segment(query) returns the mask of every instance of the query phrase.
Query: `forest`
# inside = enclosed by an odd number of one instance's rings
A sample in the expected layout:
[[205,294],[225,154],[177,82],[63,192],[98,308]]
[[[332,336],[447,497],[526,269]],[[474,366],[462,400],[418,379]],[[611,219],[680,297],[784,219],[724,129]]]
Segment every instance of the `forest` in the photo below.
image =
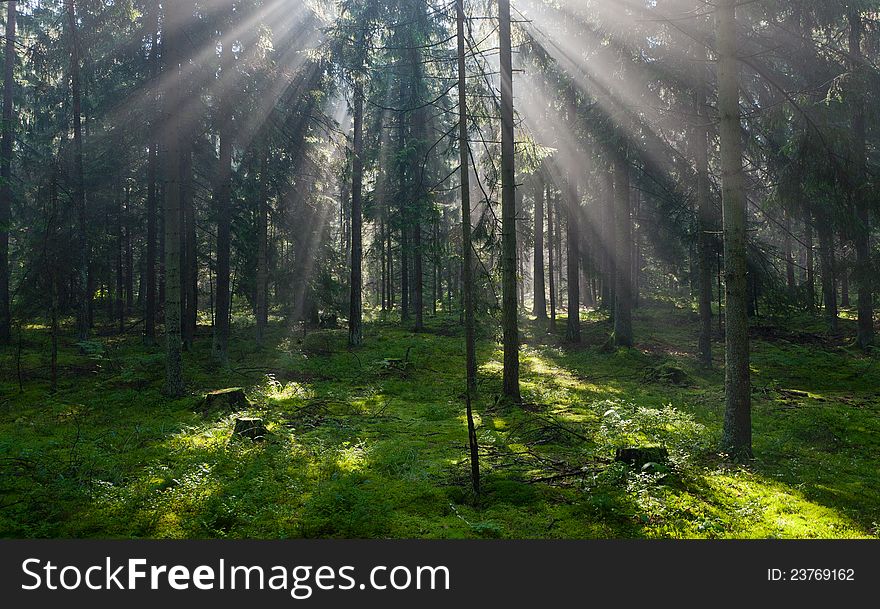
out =
[[880,538],[880,354],[876,337],[880,255],[880,0],[8,0],[0,3],[4,71],[0,149],[0,538]]

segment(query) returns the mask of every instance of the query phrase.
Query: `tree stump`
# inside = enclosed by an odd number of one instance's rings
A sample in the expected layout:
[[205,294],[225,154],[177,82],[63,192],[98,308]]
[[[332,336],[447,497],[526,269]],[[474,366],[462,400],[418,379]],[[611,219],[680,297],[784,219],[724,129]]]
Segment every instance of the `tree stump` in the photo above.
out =
[[630,448],[618,448],[615,455],[615,461],[626,463],[640,469],[648,463],[652,463],[663,464],[668,462],[668,450],[663,447],[630,447]]
[[233,431],[233,436],[245,437],[254,440],[263,440],[268,433],[262,419],[254,418],[239,418],[235,420],[235,425]]
[[250,403],[242,387],[234,387],[210,392],[204,397],[202,412],[206,414],[213,411],[236,412],[250,407]]

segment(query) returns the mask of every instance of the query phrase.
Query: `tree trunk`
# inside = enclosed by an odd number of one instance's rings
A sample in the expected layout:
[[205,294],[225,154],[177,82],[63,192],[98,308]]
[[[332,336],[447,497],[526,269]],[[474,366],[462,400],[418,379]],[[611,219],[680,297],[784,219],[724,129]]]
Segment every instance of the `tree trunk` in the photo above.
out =
[[[711,338],[712,334],[712,314],[711,310],[713,281],[712,241],[709,233],[713,230],[708,152],[709,144],[709,118],[706,111],[707,105],[707,97],[704,85],[705,81],[701,77],[694,98],[694,105],[697,124],[692,128],[693,155],[697,180],[696,189],[697,209],[699,293],[699,307],[700,329],[698,344],[700,361],[704,367],[711,368],[712,364]],[[698,61],[706,61],[708,54],[703,50],[698,52]],[[702,69],[700,74],[706,74]]]
[[633,346],[632,319],[632,268],[631,264],[632,242],[632,221],[628,156],[628,145],[622,142],[614,158],[615,240],[615,271],[614,342],[616,346],[629,347]]
[[180,246],[180,113],[182,81],[179,69],[183,59],[181,52],[185,23],[189,16],[184,9],[188,2],[171,2],[166,4],[166,26],[164,34],[164,52],[167,70],[163,132],[166,142],[165,186],[164,191],[165,270],[166,282],[165,294],[166,368],[166,393],[175,398],[184,394],[184,383],[182,365],[180,270],[181,263]]
[[824,317],[829,331],[836,334],[839,329],[836,288],[834,242],[831,220],[825,212],[815,218],[819,242],[819,248]]
[[[216,316],[213,341],[213,356],[223,365],[228,364],[228,345],[230,330],[231,296],[230,288],[231,274],[230,260],[231,256],[231,188],[232,166],[232,136],[230,126],[230,110],[224,98],[219,111],[219,162],[216,177],[217,181],[214,188],[214,202],[217,215],[217,270],[215,306]],[[232,56],[231,49],[223,49],[225,71],[231,70]]]
[[580,238],[579,215],[580,211],[578,187],[570,175],[566,177],[566,211],[567,273],[567,312],[566,341],[573,343],[579,343],[581,338],[580,327],[580,283],[579,276]]
[[616,275],[615,242],[615,222],[614,175],[613,166],[609,160],[603,168],[604,184],[602,191],[601,223],[604,233],[610,236],[603,239],[601,244],[603,265],[602,307],[607,309],[613,318],[614,310]]
[[[399,174],[399,215],[400,235],[399,239],[400,261],[401,320],[403,323],[410,319],[410,295],[409,241],[410,219],[405,199],[409,192],[409,186],[407,176],[408,172],[403,164],[398,160]],[[399,150],[406,150],[407,144],[406,113],[401,111],[399,115],[398,128],[398,144]],[[407,100],[405,79],[400,77],[399,90],[399,103],[401,108],[406,108],[408,104]]]
[[747,307],[746,199],[745,195],[739,99],[740,94],[736,34],[736,0],[719,0],[716,10],[718,59],[718,104],[720,123],[725,279],[725,382],[726,404],[722,440],[722,450],[735,460],[752,458],[748,320]]
[[805,267],[805,279],[807,302],[807,309],[811,314],[815,312],[816,307],[815,296],[816,291],[815,284],[814,240],[813,239],[813,222],[810,212],[804,211],[804,233],[805,249],[804,253]]
[[554,253],[555,239],[554,230],[558,230],[554,224],[554,203],[550,186],[548,183],[546,192],[548,232],[547,238],[548,250],[548,265],[550,312],[550,324],[549,329],[551,333],[556,332],[556,292],[555,269],[555,260]]
[[536,174],[534,179],[535,183],[534,240],[533,271],[533,313],[539,322],[545,322],[547,318],[547,309],[545,289],[544,260],[544,205],[545,183],[543,173],[540,169]]
[[125,249],[125,315],[129,317],[133,314],[134,306],[134,260],[132,238],[131,203],[132,186],[130,182],[126,184],[125,207],[125,222],[123,226],[124,233]]
[[192,143],[187,129],[186,135],[181,138],[185,142],[180,156],[181,160],[181,215],[182,229],[181,233],[182,256],[181,282],[182,296],[182,332],[183,346],[186,351],[191,350],[194,344],[197,320],[198,303],[197,276],[197,252],[193,179]]
[[157,188],[158,170],[158,144],[156,136],[160,129],[159,112],[155,109],[158,102],[157,91],[152,88],[158,86],[159,74],[159,0],[155,0],[152,4],[150,19],[151,50],[149,63],[151,86],[149,96],[154,108],[148,146],[147,169],[147,208],[146,259],[144,271],[145,278],[144,295],[144,343],[150,347],[156,343],[157,268],[158,214]]
[[124,223],[124,198],[121,192],[121,184],[118,174],[115,179],[114,190],[114,195],[117,199],[116,212],[116,222],[115,247],[116,251],[114,305],[111,310],[115,315],[118,322],[118,332],[121,336],[125,330],[124,284],[124,233],[123,229]]
[[79,42],[76,6],[75,0],[66,0],[66,5],[70,43],[70,74],[74,138],[73,177],[73,201],[77,216],[77,242],[79,262],[79,297],[77,320],[77,335],[80,342],[88,339],[90,325],[90,308],[92,297],[89,282],[88,228],[85,195],[83,159],[82,110],[80,75],[81,52]]
[[2,125],[2,143],[0,143],[0,344],[8,344],[11,340],[11,329],[12,325],[10,287],[9,236],[11,221],[12,193],[12,164],[14,129],[13,125],[14,117],[13,97],[14,93],[14,71],[17,58],[15,45],[16,37],[16,27],[17,5],[16,0],[7,3],[4,83]]
[[466,361],[466,413],[470,453],[472,483],[475,493],[479,496],[480,488],[479,455],[472,406],[472,398],[476,393],[476,361],[473,268],[470,187],[470,159],[468,137],[468,121],[466,87],[465,17],[463,0],[456,0],[457,26],[458,100],[459,123],[460,187],[462,222],[462,249],[463,303],[465,323]]
[[864,350],[874,342],[873,301],[874,275],[871,263],[870,237],[869,196],[866,175],[866,114],[865,93],[866,79],[861,44],[863,33],[862,18],[858,8],[852,7],[849,14],[849,52],[855,84],[853,91],[851,129],[852,155],[851,159],[853,186],[852,194],[854,215],[854,243],[856,258],[853,276],[857,286],[857,345]]
[[256,339],[259,346],[263,345],[265,330],[268,323],[268,284],[269,280],[268,265],[268,223],[269,209],[268,192],[269,174],[268,170],[269,152],[268,140],[263,139],[260,163],[260,179],[257,224],[257,266],[255,303],[256,301]]
[[791,233],[792,229],[791,216],[787,211],[783,211],[783,231],[784,229],[783,244],[784,255],[786,266],[786,283],[789,297],[793,302],[796,294],[795,268],[792,250],[792,240]]
[[363,154],[362,146],[363,132],[363,112],[364,96],[362,83],[356,82],[354,96],[354,110],[352,176],[351,233],[350,239],[351,247],[349,334],[349,346],[359,346],[362,342],[362,294],[363,290],[362,267],[362,208]]
[[502,247],[502,306],[503,328],[503,396],[516,403],[521,401],[519,382],[519,346],[516,263],[516,217],[515,151],[511,37],[510,0],[499,0],[499,27],[501,82],[501,121]]

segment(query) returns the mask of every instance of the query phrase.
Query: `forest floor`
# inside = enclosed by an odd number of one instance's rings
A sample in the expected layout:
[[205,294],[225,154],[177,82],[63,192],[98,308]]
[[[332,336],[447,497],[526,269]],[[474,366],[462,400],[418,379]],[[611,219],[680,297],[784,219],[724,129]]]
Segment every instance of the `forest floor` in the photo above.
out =
[[[348,351],[345,330],[289,330],[275,323],[265,349],[257,349],[246,321],[236,324],[229,369],[212,364],[209,328],[205,327],[185,360],[190,396],[172,401],[161,394],[164,366],[161,348],[145,349],[136,335],[102,336],[80,346],[68,338],[61,343],[58,392],[49,392],[49,334],[44,326],[26,329],[20,358],[15,347],[0,352],[0,537],[280,538],[284,537],[503,538],[804,538],[877,537],[880,533],[880,354],[862,355],[845,339],[826,336],[812,320],[760,320],[753,329],[752,375],[755,461],[747,466],[730,466],[717,454],[723,410],[722,344],[715,342],[715,371],[702,371],[695,360],[697,323],[693,313],[664,302],[639,307],[635,316],[636,349],[603,349],[610,328],[602,313],[584,313],[584,345],[572,348],[526,321],[522,354],[523,407],[497,401],[501,383],[501,350],[492,336],[480,339],[480,398],[475,404],[484,488],[478,505],[470,493],[463,397],[463,341],[458,317],[430,318],[426,332],[415,334],[388,320],[367,323],[363,348]],[[230,436],[236,414],[202,411],[204,392],[231,386],[244,386],[253,405],[246,413],[265,419],[270,434],[262,443]],[[669,463],[638,469],[613,461],[616,447],[657,445],[669,449]]]

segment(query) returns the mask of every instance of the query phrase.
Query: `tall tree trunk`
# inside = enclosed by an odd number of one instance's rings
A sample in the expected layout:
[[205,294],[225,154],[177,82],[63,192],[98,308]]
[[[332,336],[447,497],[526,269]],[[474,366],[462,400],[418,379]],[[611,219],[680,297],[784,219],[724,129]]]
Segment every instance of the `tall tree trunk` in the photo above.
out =
[[792,238],[791,234],[792,228],[791,217],[790,212],[783,210],[783,229],[784,233],[783,240],[783,246],[786,269],[786,284],[789,297],[793,302],[796,294],[795,268],[792,247]]
[[[406,204],[406,199],[409,194],[408,172],[402,161],[398,161],[399,177],[399,209],[398,216],[400,235],[399,239],[400,261],[401,322],[409,322],[410,314],[410,296],[409,239],[410,223],[409,210]],[[400,110],[398,124],[398,144],[399,150],[405,150],[407,146],[407,130],[406,113]],[[405,80],[402,76],[399,80],[399,104],[402,109],[408,106],[406,85]]]
[[874,343],[873,299],[874,275],[871,266],[869,200],[866,175],[866,117],[865,88],[867,78],[861,46],[863,31],[861,13],[857,7],[851,7],[849,15],[849,52],[855,84],[852,94],[851,142],[852,148],[851,158],[853,186],[852,194],[854,214],[854,244],[856,256],[853,278],[857,286],[857,345],[864,349]]
[[90,324],[90,312],[92,296],[89,279],[88,227],[85,194],[83,159],[82,108],[80,73],[81,53],[75,0],[66,0],[66,4],[70,44],[70,79],[71,87],[74,139],[73,178],[74,182],[73,193],[74,206],[77,216],[77,241],[79,269],[79,296],[77,320],[77,338],[82,341],[88,339]]
[[819,248],[824,317],[829,331],[835,334],[839,329],[839,320],[837,304],[834,241],[831,220],[824,211],[816,219],[816,224],[819,242]]
[[628,347],[633,346],[632,319],[632,218],[628,155],[628,145],[622,142],[614,157],[615,241],[614,255],[615,259],[614,342],[617,346]]
[[615,232],[615,223],[614,174],[613,165],[610,160],[605,163],[602,173],[604,178],[602,191],[601,224],[604,228],[604,232],[610,236],[602,241],[603,278],[602,301],[603,308],[607,309],[613,318],[614,312],[616,273],[615,245],[616,241]]
[[362,148],[363,130],[363,112],[364,96],[362,83],[356,82],[354,93],[354,121],[352,173],[351,237],[350,311],[349,316],[349,346],[359,346],[362,342],[362,294],[363,290],[362,267],[362,210],[363,152]]
[[[411,285],[412,291],[412,305],[415,316],[415,331],[421,331],[424,326],[424,255],[422,226],[427,206],[427,190],[426,185],[427,167],[423,166],[428,137],[427,132],[429,121],[424,105],[422,84],[424,80],[423,65],[424,57],[421,48],[421,38],[412,37],[411,60],[412,73],[410,105],[417,108],[412,114],[412,141],[411,146],[414,152],[410,156],[411,163],[410,172],[415,187],[410,194],[413,202],[412,225],[412,250],[413,260]],[[427,17],[424,3],[419,0],[415,0],[414,7],[416,22],[414,33],[427,31]]]
[[635,190],[631,190],[634,200],[631,224],[632,232],[631,277],[631,301],[633,310],[639,307],[641,264],[641,225],[638,220],[641,214],[642,200],[641,191]]
[[269,281],[268,262],[268,245],[269,233],[268,229],[269,211],[268,189],[269,179],[268,163],[269,159],[269,147],[268,140],[264,138],[262,144],[260,164],[260,179],[257,222],[257,245],[256,310],[256,339],[258,345],[263,346],[265,331],[268,321],[268,285]]
[[163,128],[166,155],[164,198],[165,266],[166,286],[165,290],[166,372],[166,393],[175,397],[183,395],[185,389],[182,366],[181,311],[181,294],[180,269],[181,263],[180,238],[180,113],[182,81],[180,71],[183,58],[181,53],[185,24],[189,17],[184,9],[190,2],[166,2],[166,26],[164,34],[164,50],[167,71]]
[[511,37],[510,0],[499,0],[499,23],[501,86],[501,120],[502,248],[502,306],[503,328],[503,395],[510,400],[517,403],[521,401],[519,382],[519,344],[516,263],[516,201],[514,119]]
[[[228,345],[230,330],[231,296],[230,288],[231,274],[231,188],[232,166],[232,144],[230,124],[230,109],[227,105],[227,100],[222,100],[219,115],[219,162],[214,193],[214,200],[217,217],[217,245],[216,316],[213,341],[213,355],[223,365],[228,364]],[[231,69],[231,49],[223,49],[226,69]]]
[[181,137],[183,144],[180,157],[181,169],[180,183],[181,227],[182,266],[181,273],[182,315],[182,334],[183,346],[185,350],[191,350],[194,344],[198,311],[197,295],[197,252],[193,179],[193,158],[192,143],[189,130],[184,130],[185,135]]
[[746,204],[739,102],[740,88],[739,84],[736,30],[736,0],[720,0],[716,6],[718,61],[718,107],[720,119],[722,190],[725,276],[725,383],[726,403],[722,441],[722,450],[735,460],[752,458],[752,443],[747,302]]
[[14,71],[17,58],[15,45],[16,37],[17,2],[13,0],[7,3],[4,83],[2,125],[2,143],[0,143],[0,344],[8,344],[11,340],[11,325],[12,327],[10,288],[9,239],[11,220],[12,194],[12,164],[14,129],[14,108],[13,104],[14,84]]
[[125,250],[125,314],[128,318],[132,315],[134,307],[134,260],[132,239],[131,204],[132,184],[128,182],[125,188],[125,221],[123,227],[124,232]]
[[804,233],[805,249],[804,253],[805,267],[805,281],[807,301],[807,309],[811,314],[815,312],[816,307],[815,296],[816,292],[815,283],[814,241],[813,238],[813,221],[810,212],[805,210],[804,213]]
[[465,40],[465,23],[464,0],[456,0],[457,28],[458,100],[459,123],[460,187],[462,222],[462,251],[463,303],[465,324],[466,360],[466,414],[468,429],[472,482],[475,494],[479,495],[480,489],[479,454],[472,407],[472,398],[476,393],[476,360],[474,294],[470,189],[470,158],[468,138],[467,83]]
[[554,230],[559,230],[554,224],[554,203],[549,183],[546,192],[548,231],[547,239],[548,247],[548,268],[549,286],[550,324],[549,329],[552,334],[556,329],[556,291],[555,268],[555,258],[554,253],[555,239]]
[[578,186],[571,176],[567,176],[565,181],[566,185],[566,209],[567,275],[567,312],[566,341],[573,343],[579,343],[581,338],[580,325],[580,282],[579,278],[580,236],[579,217],[580,211]]
[[[696,123],[692,129],[691,137],[696,176],[697,231],[699,286],[699,306],[700,330],[698,343],[700,362],[705,368],[711,368],[712,364],[711,338],[712,334],[712,314],[711,310],[713,281],[712,239],[709,233],[713,230],[708,152],[709,146],[709,119],[707,111],[707,96],[705,88],[705,79],[700,77],[694,96],[694,104]],[[707,53],[698,46],[697,61],[706,61]],[[700,74],[704,75],[705,71],[701,70]]]
[[153,87],[158,87],[159,75],[159,0],[155,0],[151,5],[150,24],[151,48],[149,64],[150,76],[150,91],[149,95],[154,111],[152,116],[148,147],[147,168],[147,208],[146,259],[144,267],[145,282],[143,298],[144,302],[144,343],[150,347],[156,343],[157,270],[158,212],[157,180],[158,176],[158,143],[156,137],[161,123],[156,105],[158,101],[157,91]]
[[124,232],[123,228],[124,224],[124,197],[121,191],[121,182],[117,174],[115,181],[114,188],[114,194],[117,199],[116,212],[116,219],[115,250],[116,248],[115,275],[114,306],[111,310],[115,315],[118,322],[118,333],[123,334],[125,330],[124,284]]
[[533,298],[534,302],[533,313],[539,321],[543,323],[547,320],[547,310],[544,265],[544,205],[545,183],[543,172],[539,169],[536,173],[534,180],[535,189],[534,234],[533,277]]

